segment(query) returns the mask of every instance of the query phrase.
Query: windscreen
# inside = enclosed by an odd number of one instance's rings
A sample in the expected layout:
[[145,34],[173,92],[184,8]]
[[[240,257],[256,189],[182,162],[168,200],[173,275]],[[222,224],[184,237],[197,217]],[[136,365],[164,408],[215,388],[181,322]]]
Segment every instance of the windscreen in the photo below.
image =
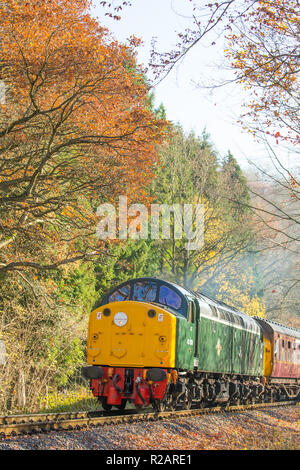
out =
[[133,293],[132,300],[143,301],[156,301],[157,284],[156,282],[148,281],[136,281],[133,287]]
[[110,302],[123,301],[128,300],[150,302],[156,302],[170,307],[178,311],[182,306],[182,299],[180,295],[171,288],[165,285],[158,285],[157,282],[148,280],[141,280],[116,288],[116,290],[109,295],[108,300]]
[[108,301],[109,299],[109,302],[121,301],[128,300],[130,296],[130,289],[131,291],[130,285],[126,285],[119,288],[110,295]]
[[181,303],[182,301],[180,296],[174,291],[168,287],[164,285],[160,287],[159,298],[159,303],[169,306],[175,309],[179,309],[181,307]]

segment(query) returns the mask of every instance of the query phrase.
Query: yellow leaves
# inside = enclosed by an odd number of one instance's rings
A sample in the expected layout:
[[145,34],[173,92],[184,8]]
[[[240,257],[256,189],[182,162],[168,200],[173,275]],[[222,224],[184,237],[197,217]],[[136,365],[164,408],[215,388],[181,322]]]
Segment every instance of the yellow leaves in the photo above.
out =
[[[206,259],[207,266],[212,266],[211,272],[207,270],[206,278],[207,277],[213,276],[213,283],[218,286],[218,290],[216,296],[217,299],[223,301],[228,304],[239,309],[247,315],[265,317],[266,309],[264,302],[257,296],[252,293],[255,285],[255,281],[251,267],[247,261],[237,257],[226,264],[222,265],[222,268],[215,272],[215,263],[218,258],[218,252],[215,253],[216,258],[215,260],[213,250],[210,254],[211,258]],[[205,282],[204,278],[201,282]],[[201,283],[199,283],[199,287],[201,287]]]
[[252,316],[258,316],[262,318],[266,317],[265,316],[266,310],[264,302],[262,302],[259,298],[255,297],[251,299],[245,299],[245,307],[244,312],[249,315]]
[[67,217],[71,217],[75,216],[76,212],[75,208],[70,206],[66,206],[68,207],[63,208],[61,212],[62,214],[63,215]]

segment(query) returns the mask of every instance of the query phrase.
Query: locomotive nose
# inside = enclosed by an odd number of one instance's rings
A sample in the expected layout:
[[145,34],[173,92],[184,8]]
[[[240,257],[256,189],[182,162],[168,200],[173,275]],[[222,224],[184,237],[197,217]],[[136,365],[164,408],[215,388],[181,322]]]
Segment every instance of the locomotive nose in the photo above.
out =
[[144,302],[130,301],[114,302],[98,308],[91,314],[89,328],[87,355],[88,364],[104,364],[117,367],[124,367],[128,366],[135,367],[174,367],[175,359],[175,346],[176,320],[174,316],[158,306]]

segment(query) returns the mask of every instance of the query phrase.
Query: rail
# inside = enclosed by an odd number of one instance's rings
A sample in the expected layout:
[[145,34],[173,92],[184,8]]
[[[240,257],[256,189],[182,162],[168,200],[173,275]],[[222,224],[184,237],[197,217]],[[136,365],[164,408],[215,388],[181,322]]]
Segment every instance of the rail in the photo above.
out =
[[177,417],[196,416],[210,413],[231,412],[235,412],[253,409],[259,409],[271,407],[293,405],[299,406],[300,404],[294,401],[287,401],[289,402],[265,403],[230,406],[227,407],[219,406],[208,408],[194,408],[187,410],[176,410],[159,412],[151,411],[124,410],[121,414],[120,411],[104,412],[88,412],[84,411],[76,412],[52,413],[41,414],[21,415],[0,416],[0,436],[14,436],[18,435],[61,430],[79,430],[109,424],[133,423],[137,421],[171,419]]

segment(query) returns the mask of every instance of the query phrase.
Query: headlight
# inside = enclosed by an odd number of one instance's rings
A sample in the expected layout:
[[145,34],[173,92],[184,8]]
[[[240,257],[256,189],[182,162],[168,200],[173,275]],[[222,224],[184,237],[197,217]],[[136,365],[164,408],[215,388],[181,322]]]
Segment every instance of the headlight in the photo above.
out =
[[125,325],[127,323],[128,319],[126,313],[122,312],[117,312],[114,317],[114,323],[118,326],[120,327]]

